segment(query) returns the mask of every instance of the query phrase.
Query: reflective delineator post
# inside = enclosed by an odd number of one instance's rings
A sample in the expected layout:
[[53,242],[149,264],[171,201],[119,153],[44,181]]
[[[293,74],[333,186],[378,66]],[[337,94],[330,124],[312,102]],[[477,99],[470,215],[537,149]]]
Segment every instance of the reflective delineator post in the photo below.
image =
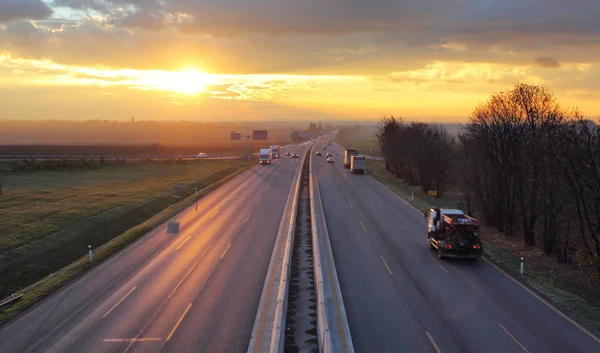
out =
[[92,245],[88,245],[89,255],[90,262],[93,262],[93,258],[91,246]]
[[414,192],[411,192],[411,201],[414,201]]
[[523,275],[524,271],[524,257],[521,257],[520,260],[520,274]]

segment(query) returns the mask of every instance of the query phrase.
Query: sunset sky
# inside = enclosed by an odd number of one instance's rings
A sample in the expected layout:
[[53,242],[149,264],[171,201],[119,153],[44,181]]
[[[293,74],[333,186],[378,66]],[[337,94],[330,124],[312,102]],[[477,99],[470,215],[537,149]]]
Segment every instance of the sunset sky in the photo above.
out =
[[600,116],[600,1],[594,0],[277,0],[0,0],[0,119],[117,119],[189,120],[360,119],[378,119],[383,113],[450,121],[464,121],[476,104],[487,99],[491,93],[509,89],[519,82],[542,84],[552,89],[564,106],[578,106],[586,116]]

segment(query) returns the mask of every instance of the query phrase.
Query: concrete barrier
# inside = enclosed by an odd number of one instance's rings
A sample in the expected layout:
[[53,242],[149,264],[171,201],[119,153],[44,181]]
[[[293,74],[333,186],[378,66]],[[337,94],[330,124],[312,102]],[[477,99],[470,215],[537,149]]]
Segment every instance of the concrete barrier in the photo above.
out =
[[354,350],[346,314],[328,233],[314,165],[313,158],[310,160],[310,189],[313,255],[315,279],[315,287],[317,295],[317,326],[320,353],[353,353]]
[[285,330],[289,284],[288,280],[291,269],[295,225],[302,171],[304,163],[310,152],[310,147],[304,154],[298,166],[288,197],[278,232],[270,262],[254,324],[247,353],[283,353],[285,342]]

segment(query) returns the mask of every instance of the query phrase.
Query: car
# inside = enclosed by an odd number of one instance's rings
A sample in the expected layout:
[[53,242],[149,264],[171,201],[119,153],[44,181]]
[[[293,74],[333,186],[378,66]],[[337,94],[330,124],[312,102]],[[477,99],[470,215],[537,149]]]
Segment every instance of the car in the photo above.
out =
[[292,158],[299,158],[299,156],[297,152],[293,152],[292,154]]
[[317,151],[316,154],[316,156],[322,156],[322,153],[319,151]]
[[327,156],[327,163],[334,163],[334,158],[333,156],[329,156],[328,158]]
[[202,153],[202,152],[198,154],[197,158],[206,158],[207,156],[207,154],[206,153]]
[[293,154],[290,152],[286,152],[286,156],[290,156]]
[[327,149],[325,145],[321,148],[325,150],[326,149]]
[[328,152],[327,154],[326,152],[326,156],[327,158],[332,157],[332,154]]

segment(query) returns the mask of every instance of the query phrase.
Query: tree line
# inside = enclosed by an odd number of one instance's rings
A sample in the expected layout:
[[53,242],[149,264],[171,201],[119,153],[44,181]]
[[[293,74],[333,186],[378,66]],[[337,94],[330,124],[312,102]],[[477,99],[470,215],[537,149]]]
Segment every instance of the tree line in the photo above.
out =
[[495,94],[474,109],[469,120],[457,137],[451,136],[443,126],[418,122],[408,122],[404,119],[391,116],[382,118],[375,135],[388,171],[412,185],[420,185],[423,191],[435,190],[440,198],[451,184],[461,189],[461,205],[465,212],[478,218],[485,224],[496,228],[508,236],[521,236],[526,246],[540,245],[547,254],[555,254],[560,262],[576,261],[595,267],[600,274],[600,126],[592,121],[584,119],[578,111],[563,108],[549,90],[541,86],[518,84],[512,90]]

